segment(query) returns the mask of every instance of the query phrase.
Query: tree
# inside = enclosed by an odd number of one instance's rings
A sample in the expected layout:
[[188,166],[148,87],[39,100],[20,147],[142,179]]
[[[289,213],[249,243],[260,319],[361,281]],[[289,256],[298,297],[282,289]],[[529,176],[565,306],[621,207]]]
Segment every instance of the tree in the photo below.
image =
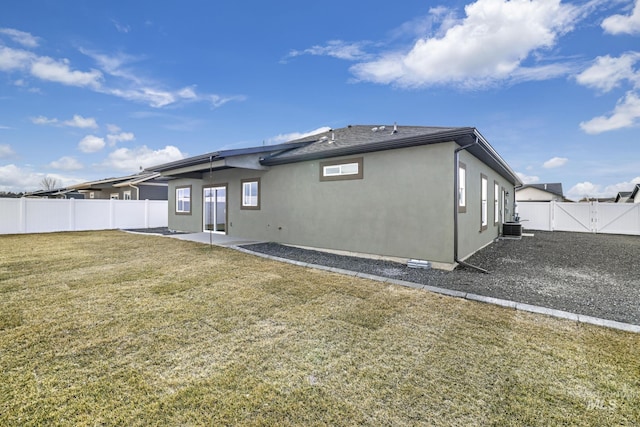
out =
[[57,179],[47,176],[42,179],[41,184],[43,190],[48,191],[56,189],[57,185]]

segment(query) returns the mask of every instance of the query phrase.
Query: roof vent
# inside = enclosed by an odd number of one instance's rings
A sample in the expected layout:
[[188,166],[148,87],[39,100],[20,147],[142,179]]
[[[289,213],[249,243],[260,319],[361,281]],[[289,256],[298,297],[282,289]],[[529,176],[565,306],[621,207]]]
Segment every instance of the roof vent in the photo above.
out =
[[398,123],[394,122],[394,127],[392,133],[392,134],[396,134],[398,132],[397,128],[397,124]]
[[384,126],[379,126],[379,128],[377,128],[381,131],[384,131],[386,127],[383,125]]
[[370,130],[373,132],[377,132],[378,131],[378,127],[374,127]]
[[332,132],[332,135],[330,143],[334,142],[335,140],[335,134],[336,133]]
[[328,136],[322,136],[319,140],[320,142],[324,142],[328,140]]

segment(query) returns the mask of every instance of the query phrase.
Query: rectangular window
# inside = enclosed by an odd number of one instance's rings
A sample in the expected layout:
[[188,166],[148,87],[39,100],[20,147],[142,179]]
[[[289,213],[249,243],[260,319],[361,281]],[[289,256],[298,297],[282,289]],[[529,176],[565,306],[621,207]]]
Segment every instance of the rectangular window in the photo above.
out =
[[500,217],[500,207],[499,203],[500,193],[500,188],[498,182],[494,181],[494,225],[498,225]]
[[320,181],[350,180],[363,178],[363,158],[355,158],[353,159],[347,159],[336,161],[330,161],[320,162]]
[[90,192],[89,194],[89,198],[92,199],[96,198],[95,197],[95,192]]
[[488,226],[488,179],[485,175],[481,174],[481,231],[487,230]]
[[258,210],[260,209],[260,178],[254,178],[252,179],[246,179],[241,181],[242,185],[242,192],[241,209]]
[[123,194],[123,199],[126,200],[131,200],[131,192],[130,190],[128,191],[124,191]]
[[191,186],[186,186],[182,187],[176,187],[176,214],[191,214]]
[[117,193],[111,193],[110,198],[112,200],[118,200],[119,198],[119,194]]
[[459,163],[458,174],[458,212],[462,213],[466,213],[466,165],[463,163]]

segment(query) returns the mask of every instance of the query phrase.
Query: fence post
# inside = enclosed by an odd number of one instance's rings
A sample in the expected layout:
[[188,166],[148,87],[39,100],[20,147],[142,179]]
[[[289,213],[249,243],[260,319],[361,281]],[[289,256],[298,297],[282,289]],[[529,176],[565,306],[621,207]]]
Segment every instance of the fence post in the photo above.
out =
[[114,199],[109,198],[109,229],[114,229],[115,219],[114,217],[115,215]]
[[18,227],[18,232],[21,233],[26,233],[27,231],[27,198],[23,196],[20,200],[19,210]]
[[75,199],[71,198],[72,199],[66,199],[69,200],[68,206],[69,210],[68,214],[69,222],[69,231],[75,231],[76,226],[75,203]]
[[549,219],[550,231],[555,231],[555,218],[556,202],[557,201],[553,200],[549,202]]
[[145,199],[144,220],[144,224],[145,228],[149,228],[149,224],[150,220],[149,216],[150,214],[150,208],[149,203],[150,205],[149,199]]

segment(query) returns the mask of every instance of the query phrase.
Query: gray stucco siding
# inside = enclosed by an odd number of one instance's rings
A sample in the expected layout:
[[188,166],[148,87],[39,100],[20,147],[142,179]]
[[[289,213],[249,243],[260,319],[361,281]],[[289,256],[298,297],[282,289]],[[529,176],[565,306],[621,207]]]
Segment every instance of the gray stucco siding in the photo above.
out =
[[[497,181],[500,191],[504,188],[510,194],[505,202],[507,209],[507,216],[504,220],[508,221],[512,220],[514,201],[514,185],[468,152],[462,151],[460,155],[460,161],[466,164],[466,191],[467,206],[466,213],[458,213],[458,258],[463,259],[469,256],[481,248],[489,244],[500,235],[502,219],[498,218],[497,224],[494,212],[494,185]],[[487,176],[487,230],[481,230],[481,175]]]
[[[320,181],[320,163],[326,159],[292,163],[273,166],[266,170],[255,170],[236,168],[214,171],[211,179],[206,172],[203,179],[176,179],[169,182],[169,227],[176,230],[198,232],[203,230],[202,194],[204,186],[227,184],[227,234],[238,237],[321,248],[403,258],[415,258],[449,264],[454,262],[454,151],[459,145],[449,142],[339,157],[330,160],[362,158],[363,179]],[[488,244],[499,235],[501,225],[494,222],[494,181],[509,192],[509,214],[513,213],[513,184],[466,151],[461,151],[460,160],[466,164],[467,212],[459,214],[459,236],[458,255],[461,260]],[[260,210],[241,210],[242,179],[260,178]],[[191,185],[191,211],[189,215],[175,213],[175,188]],[[487,176],[488,184],[487,214],[488,228],[480,232],[481,201],[480,196],[480,174]]]
[[228,234],[270,241],[388,256],[427,259],[439,262],[452,262],[452,240],[453,220],[450,215],[452,203],[453,143],[392,150],[363,155],[363,179],[336,181],[320,181],[319,161],[310,161],[276,166],[259,174],[261,178],[261,211],[240,211],[234,196],[240,192],[233,188],[239,179],[257,175],[255,171],[232,170],[218,173],[230,181],[229,220],[232,224]]

